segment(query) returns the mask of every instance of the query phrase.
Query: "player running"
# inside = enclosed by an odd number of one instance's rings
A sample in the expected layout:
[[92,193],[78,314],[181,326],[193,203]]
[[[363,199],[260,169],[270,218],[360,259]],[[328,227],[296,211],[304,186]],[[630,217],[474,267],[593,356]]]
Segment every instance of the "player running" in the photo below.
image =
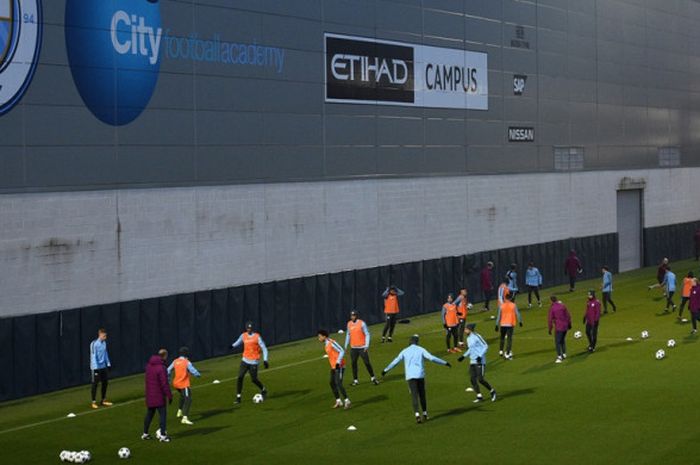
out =
[[179,349],[179,357],[173,361],[167,369],[168,377],[174,372],[174,376],[172,382],[173,387],[180,393],[179,407],[176,416],[178,418],[182,417],[181,423],[185,425],[193,425],[193,423],[188,419],[192,401],[192,394],[190,384],[190,375],[197,377],[202,376],[189,359],[189,350],[186,346]]
[[259,333],[254,332],[252,322],[246,323],[246,332],[242,333],[236,341],[230,346],[235,349],[243,344],[243,352],[237,380],[237,392],[235,404],[240,404],[244,378],[247,373],[250,373],[251,380],[260,390],[260,394],[266,399],[267,391],[264,385],[258,380],[258,371],[261,355],[265,369],[269,368],[268,355],[268,351],[264,341]]
[[596,347],[598,330],[601,313],[601,304],[597,299],[595,295],[595,291],[591,289],[588,292],[588,298],[585,315],[584,314],[583,322],[586,326],[586,334],[589,342],[588,351],[590,352],[594,352]]
[[108,383],[108,376],[111,365],[107,348],[107,331],[103,328],[98,329],[98,337],[90,345],[90,359],[91,381],[91,395],[92,397],[91,408],[96,409],[99,407],[96,401],[97,385],[101,383],[101,401],[99,405],[104,406],[112,406],[113,404],[106,399]]
[[528,292],[528,308],[532,308],[532,294],[534,293],[537,300],[538,307],[542,307],[541,299],[540,297],[539,290],[543,282],[543,278],[541,273],[539,269],[535,266],[533,262],[529,262],[525,274],[525,279]]
[[[448,293],[447,302],[443,306],[441,312],[441,316],[444,328],[446,332],[446,340],[445,338],[448,353],[459,352],[458,346],[458,336],[457,332],[459,327],[459,320],[457,306],[454,302],[453,295]],[[450,347],[450,339],[453,338],[453,348]]]
[[[656,274],[657,283],[651,284],[653,285],[648,286],[648,290],[656,288],[662,288],[666,272],[669,265],[669,258],[664,257],[661,262],[657,270],[657,276]],[[665,295],[665,290],[664,293]]]
[[351,361],[353,376],[352,386],[359,385],[358,376],[358,358],[362,358],[365,366],[371,378],[373,384],[378,385],[379,381],[375,377],[374,372],[369,357],[368,351],[371,337],[366,324],[363,320],[359,319],[359,315],[357,311],[353,310],[350,314],[350,319],[347,324],[346,337],[344,347],[346,351],[349,343],[351,347]]
[[[344,350],[337,342],[330,338],[327,330],[317,330],[318,340],[324,343],[324,348],[327,355],[331,367],[330,374],[330,387],[335,397],[336,401],[332,408],[336,409],[342,407],[347,410],[351,407],[351,402],[343,386],[343,377],[345,364],[344,355]],[[345,399],[343,402],[342,397]]]
[[603,304],[604,314],[608,314],[608,303],[610,303],[612,307],[613,312],[616,312],[616,306],[611,297],[613,289],[613,278],[608,266],[606,265],[602,267],[602,286],[601,286],[603,298]]
[[662,284],[666,291],[666,307],[664,311],[665,313],[676,310],[676,306],[673,301],[673,297],[676,290],[676,275],[671,271],[671,267],[667,265],[666,270]]
[[683,311],[687,303],[689,302],[691,290],[694,285],[695,281],[694,273],[690,270],[687,275],[683,280],[681,299],[681,304],[679,310],[678,319],[681,320]]
[[396,318],[399,312],[399,306],[398,297],[404,295],[404,291],[393,285],[388,286],[382,294],[384,301],[384,311],[386,319],[386,323],[383,330],[382,337],[382,343],[388,340],[388,342],[393,342],[393,335],[396,322]]
[[480,384],[489,390],[492,403],[497,400],[497,395],[496,390],[484,379],[486,360],[486,354],[488,350],[488,345],[482,336],[475,332],[476,323],[471,323],[466,325],[465,331],[467,335],[467,345],[468,349],[457,359],[461,363],[467,356],[470,360],[470,379],[473,391],[476,392],[477,398],[472,402],[477,403],[484,401],[479,385]]
[[[516,322],[522,327],[523,325],[521,315],[514,301],[514,294],[509,294],[506,301],[500,306],[496,321],[495,331],[498,332],[500,326],[500,340],[499,355],[504,356],[506,360],[512,360],[512,344],[514,329]],[[504,345],[507,338],[507,343],[504,354]]]
[[[427,404],[425,386],[425,376],[424,359],[434,363],[451,367],[450,363],[432,355],[425,349],[419,345],[419,336],[414,334],[409,341],[409,346],[401,351],[397,357],[381,372],[383,377],[400,362],[404,361],[405,376],[412,398],[412,404],[417,424],[428,420]],[[422,410],[422,420],[419,408],[419,403]]]
[[464,288],[461,289],[457,298],[454,303],[457,307],[457,313],[459,321],[458,334],[458,344],[460,347],[464,346],[464,329],[466,322],[466,320],[470,306],[468,302],[467,294],[467,290]]
[[508,289],[512,295],[514,301],[517,296],[519,289],[517,281],[517,273],[516,269],[518,264],[512,263],[509,270],[506,274],[506,278],[508,282]]
[[561,363],[567,357],[566,352],[566,334],[571,328],[571,317],[565,305],[554,295],[550,297],[551,303],[552,301],[548,316],[548,327],[549,335],[553,334],[551,329],[555,328],[555,346],[557,353],[557,358],[554,363]]

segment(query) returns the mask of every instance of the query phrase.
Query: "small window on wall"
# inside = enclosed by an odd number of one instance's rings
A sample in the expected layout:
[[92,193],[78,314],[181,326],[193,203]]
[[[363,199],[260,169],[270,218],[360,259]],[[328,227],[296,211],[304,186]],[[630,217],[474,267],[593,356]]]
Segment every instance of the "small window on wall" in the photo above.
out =
[[584,167],[584,147],[554,147],[554,169],[557,171],[565,171],[582,170]]
[[680,149],[677,147],[659,147],[658,151],[659,165],[661,167],[675,167],[680,166]]

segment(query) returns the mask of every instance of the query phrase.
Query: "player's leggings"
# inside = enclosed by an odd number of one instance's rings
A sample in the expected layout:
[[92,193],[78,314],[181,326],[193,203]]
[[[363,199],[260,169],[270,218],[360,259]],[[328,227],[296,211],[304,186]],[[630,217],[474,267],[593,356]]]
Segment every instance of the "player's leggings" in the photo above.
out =
[[512,344],[514,329],[512,326],[500,326],[500,351],[504,351],[504,343],[506,347],[506,353],[510,353],[512,350]]
[[594,325],[586,324],[586,334],[589,342],[589,346],[594,349],[596,347],[597,341],[598,328],[599,324],[597,321]]
[[452,347],[457,347],[458,343],[458,331],[459,325],[455,325],[457,326],[448,326],[446,329],[446,340],[445,338],[447,348],[449,351],[451,347],[450,345],[450,338],[454,339],[453,340],[453,345]]
[[181,389],[177,389],[180,394],[179,408],[182,412],[183,416],[188,417],[192,401],[191,387]]
[[614,312],[616,312],[616,306],[611,297],[611,292],[607,291],[609,292],[603,292],[602,294],[603,298],[603,302],[604,312],[607,313],[607,304],[610,303]]
[[489,304],[491,300],[493,295],[493,291],[491,290],[484,290],[483,293],[484,303],[484,307],[488,312],[489,308]]
[[336,399],[348,398],[347,394],[343,386],[343,380],[344,368],[337,369],[330,369],[330,386],[333,393]]
[[485,371],[485,365],[481,364],[470,364],[470,378],[472,387],[476,394],[480,394],[480,390],[479,383],[490,391],[493,390],[492,386],[486,381],[484,377]]
[[458,338],[460,345],[464,343],[464,336],[465,332],[464,332],[466,324],[466,320],[464,319],[460,319],[458,329]]
[[667,298],[666,309],[667,309],[675,307],[675,303],[673,302],[673,298],[675,291],[667,291]]
[[396,322],[396,318],[397,314],[393,313],[386,313],[386,322],[383,330],[382,337],[386,337],[388,332],[388,337],[392,338],[393,336],[395,326]]
[[536,298],[538,302],[538,304],[541,300],[539,292],[539,286],[530,286],[529,284],[528,289],[528,304],[531,304],[531,298],[533,293],[534,293]]
[[576,276],[574,275],[569,275],[569,278],[570,290],[574,290],[575,288],[576,280]]
[[243,361],[242,361],[240,365],[239,372],[237,380],[237,393],[239,396],[242,392],[243,386],[243,381],[245,376],[249,371],[251,380],[261,391],[265,389],[263,384],[259,381],[258,376],[258,365],[253,364],[249,364]]
[[374,373],[369,357],[368,352],[363,348],[351,348],[351,360],[353,377],[354,381],[358,379],[358,358],[362,358],[365,366],[371,378],[375,377]]
[[566,337],[567,331],[555,331],[555,346],[558,356],[563,356],[566,352]]
[[689,301],[689,297],[682,297],[679,311],[679,316],[680,318],[686,305]]
[[101,398],[104,402],[106,396],[108,384],[108,368],[102,368],[104,369],[93,370],[92,373],[91,394],[93,403],[96,402],[97,385],[101,382]]
[[691,310],[691,316],[692,326],[695,331],[697,328],[697,321],[700,320],[700,312],[692,312]]
[[166,427],[166,423],[167,409],[165,405],[160,407],[148,408],[146,414],[144,421],[144,428],[143,433],[148,435],[149,431],[150,425],[155,414],[158,410],[159,417],[160,429],[160,433],[163,435],[167,435]]
[[419,403],[423,412],[427,412],[427,404],[425,388],[425,378],[414,378],[407,380],[408,384],[410,393],[412,398],[412,403],[413,409],[416,414],[420,414]]
[[519,292],[519,290],[513,290],[509,289],[511,298],[513,302],[516,302],[516,298]]

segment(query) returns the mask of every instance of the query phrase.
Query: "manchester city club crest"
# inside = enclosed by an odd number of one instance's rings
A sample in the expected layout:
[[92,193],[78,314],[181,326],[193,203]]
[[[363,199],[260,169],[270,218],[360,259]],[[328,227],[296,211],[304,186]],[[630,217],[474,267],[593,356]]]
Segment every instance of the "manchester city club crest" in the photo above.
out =
[[0,0],[0,115],[9,111],[22,97],[30,83],[34,73],[40,52],[42,29],[41,6],[40,0]]

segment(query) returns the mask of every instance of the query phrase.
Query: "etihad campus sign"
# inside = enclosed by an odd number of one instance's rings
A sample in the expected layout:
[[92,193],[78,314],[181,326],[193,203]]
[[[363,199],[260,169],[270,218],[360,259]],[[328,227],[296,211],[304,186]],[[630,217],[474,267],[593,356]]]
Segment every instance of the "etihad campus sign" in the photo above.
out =
[[420,45],[327,33],[325,37],[325,64],[326,102],[343,103],[403,105],[422,107],[488,110],[488,75],[487,54],[461,50]]

